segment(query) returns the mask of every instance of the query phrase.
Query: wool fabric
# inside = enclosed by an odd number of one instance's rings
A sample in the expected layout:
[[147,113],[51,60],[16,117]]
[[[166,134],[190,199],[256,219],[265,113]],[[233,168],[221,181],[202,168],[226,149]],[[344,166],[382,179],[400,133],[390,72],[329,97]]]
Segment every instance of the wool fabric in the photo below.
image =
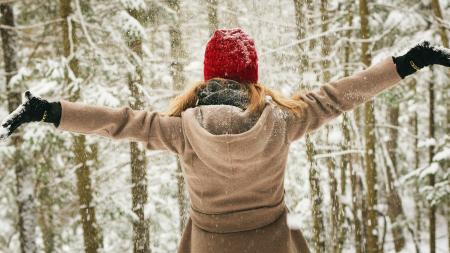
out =
[[248,84],[257,83],[258,79],[258,59],[254,41],[243,31],[239,28],[233,29],[224,29],[216,30],[206,46],[204,60],[204,80],[207,81],[216,77],[234,80],[241,83]]

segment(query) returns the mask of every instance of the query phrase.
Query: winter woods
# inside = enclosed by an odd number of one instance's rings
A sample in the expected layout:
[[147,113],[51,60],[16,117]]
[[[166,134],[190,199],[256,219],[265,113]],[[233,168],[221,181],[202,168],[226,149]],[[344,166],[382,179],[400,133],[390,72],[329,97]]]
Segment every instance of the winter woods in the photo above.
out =
[[[182,90],[203,78],[202,70],[204,46],[214,30],[223,27],[241,27],[254,38],[259,55],[260,81],[288,96],[305,89],[313,89],[326,82],[342,78],[392,55],[398,55],[423,39],[448,47],[450,30],[450,2],[435,0],[399,1],[283,0],[255,1],[177,0],[157,1],[135,0],[110,1],[82,0],[38,1],[26,0],[0,1],[0,33],[1,37],[0,86],[1,118],[5,117],[20,104],[22,93],[27,90],[53,101],[64,99],[114,107],[128,106],[137,109],[166,112],[170,100]],[[450,197],[449,168],[450,152],[449,71],[435,65],[407,78],[393,88],[353,111],[346,113],[291,146],[285,181],[290,226],[301,228],[313,252],[448,252],[450,248]],[[31,123],[22,128],[7,140],[0,143],[0,252],[175,252],[189,209],[182,169],[177,157],[167,152],[145,151],[140,144],[114,141],[99,137],[71,134],[55,130],[53,126],[45,123]]]

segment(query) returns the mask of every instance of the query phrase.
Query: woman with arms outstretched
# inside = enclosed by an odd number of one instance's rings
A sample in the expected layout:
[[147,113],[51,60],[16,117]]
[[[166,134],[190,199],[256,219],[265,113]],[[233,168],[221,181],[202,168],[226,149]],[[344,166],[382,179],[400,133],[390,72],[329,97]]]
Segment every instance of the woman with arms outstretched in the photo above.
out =
[[450,67],[450,54],[448,49],[434,47],[426,42],[417,45],[401,56],[387,58],[372,66],[351,76],[323,85],[319,88],[290,98],[286,98],[258,83],[258,58],[253,40],[240,29],[216,30],[206,47],[204,63],[204,81],[192,86],[174,100],[168,113],[133,110],[127,107],[117,109],[65,101],[49,102],[26,92],[26,101],[4,122],[5,134],[9,135],[18,127],[26,122],[39,121],[53,123],[58,129],[83,134],[95,134],[111,138],[142,142],[150,150],[168,150],[177,154],[180,159],[190,198],[190,217],[181,239],[178,253],[230,253],[234,252],[285,253],[309,252],[307,244],[300,231],[291,229],[287,225],[286,216],[288,211],[284,201],[284,176],[289,147],[292,142],[313,131],[344,112],[349,111],[396,84],[403,78],[424,67],[434,64]]

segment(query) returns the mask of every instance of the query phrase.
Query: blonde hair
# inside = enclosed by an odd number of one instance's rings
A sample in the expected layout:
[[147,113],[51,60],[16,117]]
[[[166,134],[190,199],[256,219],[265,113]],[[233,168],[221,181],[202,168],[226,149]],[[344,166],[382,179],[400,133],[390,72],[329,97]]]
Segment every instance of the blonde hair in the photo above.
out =
[[[300,96],[296,95],[291,98],[287,98],[280,94],[278,91],[272,90],[260,83],[252,84],[251,85],[241,84],[241,88],[248,90],[249,100],[249,105],[247,108],[251,113],[260,112],[265,108],[265,95],[270,96],[275,103],[290,110],[292,112],[299,118],[303,112],[303,110],[306,106],[306,103],[300,100]],[[197,94],[200,90],[207,86],[208,82],[202,81],[193,85],[176,97],[171,101],[169,110],[162,114],[170,116],[176,116],[180,117],[182,112],[189,108],[195,107],[198,99]],[[213,78],[222,82],[226,79],[218,78]]]

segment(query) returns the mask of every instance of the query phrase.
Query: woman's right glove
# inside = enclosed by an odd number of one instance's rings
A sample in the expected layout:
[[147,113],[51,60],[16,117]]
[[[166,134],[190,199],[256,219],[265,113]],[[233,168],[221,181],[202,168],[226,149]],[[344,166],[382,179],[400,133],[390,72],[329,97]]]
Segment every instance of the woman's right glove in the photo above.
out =
[[61,104],[58,102],[49,102],[41,98],[33,96],[30,91],[25,91],[25,102],[23,103],[5,119],[2,124],[3,129],[0,133],[0,139],[3,139],[9,136],[21,125],[25,123],[42,121],[43,122],[53,123],[56,127],[59,125],[61,116]]
[[445,66],[450,67],[450,49],[439,47],[432,46],[428,41],[425,41],[412,48],[404,55],[397,57],[392,57],[396,65],[397,71],[402,78],[414,73],[424,67],[436,64]]

